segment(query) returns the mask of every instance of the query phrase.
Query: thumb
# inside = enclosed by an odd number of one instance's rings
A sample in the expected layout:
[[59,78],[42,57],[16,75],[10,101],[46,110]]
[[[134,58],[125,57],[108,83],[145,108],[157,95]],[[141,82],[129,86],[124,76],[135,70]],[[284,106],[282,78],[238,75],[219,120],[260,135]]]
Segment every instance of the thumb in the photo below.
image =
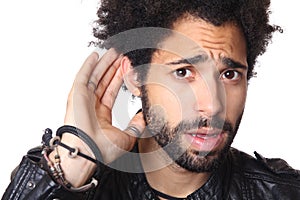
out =
[[140,109],[133,118],[132,118],[127,127],[124,131],[128,134],[136,138],[138,138],[143,134],[146,124],[144,120],[142,109]]

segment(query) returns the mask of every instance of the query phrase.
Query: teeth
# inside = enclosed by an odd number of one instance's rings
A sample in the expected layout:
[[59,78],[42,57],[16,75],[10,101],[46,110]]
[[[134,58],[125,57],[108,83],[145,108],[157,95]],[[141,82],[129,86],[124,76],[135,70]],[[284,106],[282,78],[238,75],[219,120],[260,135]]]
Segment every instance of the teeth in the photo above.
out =
[[203,138],[215,137],[219,134],[217,133],[208,135],[194,134],[190,134],[194,137]]
[[206,136],[202,135],[204,136],[196,134],[190,134],[194,137],[203,138]]

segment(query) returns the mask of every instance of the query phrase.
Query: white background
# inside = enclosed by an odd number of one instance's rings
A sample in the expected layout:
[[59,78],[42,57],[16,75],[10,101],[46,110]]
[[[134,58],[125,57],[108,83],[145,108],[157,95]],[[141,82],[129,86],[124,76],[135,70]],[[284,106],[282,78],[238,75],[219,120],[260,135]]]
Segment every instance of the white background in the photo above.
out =
[[[0,153],[1,157],[0,168],[0,197],[9,183],[10,172],[19,162],[29,148],[39,145],[41,140],[42,130],[49,126],[55,130],[63,123],[67,96],[75,75],[84,60],[94,48],[87,48],[88,41],[94,40],[91,33],[91,25],[96,16],[97,0],[26,0],[1,0],[0,5],[0,89],[1,96],[0,101]],[[298,79],[300,70],[299,61],[299,38],[300,32],[298,20],[300,16],[296,1],[288,0],[283,1],[273,0],[271,8],[273,12],[271,16],[271,22],[282,26],[284,34],[275,33],[273,42],[269,47],[267,53],[260,58],[257,69],[258,77],[250,81],[247,105],[240,129],[233,146],[238,148],[250,154],[255,150],[267,157],[282,157],[295,168],[300,169],[300,160],[298,153],[300,149],[299,136],[299,126],[300,100]]]

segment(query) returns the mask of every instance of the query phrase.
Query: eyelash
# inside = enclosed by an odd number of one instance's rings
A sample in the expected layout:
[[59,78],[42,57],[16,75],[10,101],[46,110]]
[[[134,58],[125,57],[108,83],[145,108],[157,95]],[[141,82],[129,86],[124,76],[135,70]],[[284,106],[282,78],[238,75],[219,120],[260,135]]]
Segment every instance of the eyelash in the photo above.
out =
[[[221,72],[220,79],[222,80],[233,81],[237,81],[241,79],[242,77],[242,73],[238,72],[240,71],[230,69],[228,70],[227,70],[222,73]],[[231,72],[236,73],[233,75],[235,76],[231,78],[225,77],[227,72]]]
[[[183,68],[179,68],[173,71],[172,73],[175,77],[176,78],[181,80],[186,79],[193,79],[194,77],[194,72],[190,69],[187,67],[181,67]],[[184,70],[185,70],[185,72],[182,78],[180,75],[179,77],[177,73],[183,70]]]
[[[192,69],[190,69],[187,67],[180,67],[182,68],[175,69],[172,73],[175,77],[175,78],[180,80],[184,80],[186,79],[190,81],[190,80],[194,80],[195,76],[195,74]],[[228,69],[220,74],[220,79],[226,81],[231,81],[235,82],[239,81],[242,77],[242,73],[239,72],[239,71],[231,69]],[[225,77],[227,72],[232,72],[234,73],[234,77],[231,78]],[[178,76],[178,72],[183,71],[181,70],[185,70],[183,76]]]

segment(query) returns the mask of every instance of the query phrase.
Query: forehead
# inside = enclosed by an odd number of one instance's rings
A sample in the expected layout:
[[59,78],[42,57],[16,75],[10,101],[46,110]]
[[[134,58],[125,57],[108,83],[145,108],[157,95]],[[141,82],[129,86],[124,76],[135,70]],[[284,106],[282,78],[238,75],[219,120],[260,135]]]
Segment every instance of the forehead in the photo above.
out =
[[189,58],[201,54],[205,54],[213,59],[217,60],[223,57],[227,57],[247,66],[246,42],[243,34],[239,27],[233,23],[227,22],[220,26],[215,26],[199,18],[186,17],[176,21],[173,25],[172,30],[172,34],[163,40],[158,46],[158,50],[153,54],[152,62],[161,63],[166,61],[170,62],[179,58]]

